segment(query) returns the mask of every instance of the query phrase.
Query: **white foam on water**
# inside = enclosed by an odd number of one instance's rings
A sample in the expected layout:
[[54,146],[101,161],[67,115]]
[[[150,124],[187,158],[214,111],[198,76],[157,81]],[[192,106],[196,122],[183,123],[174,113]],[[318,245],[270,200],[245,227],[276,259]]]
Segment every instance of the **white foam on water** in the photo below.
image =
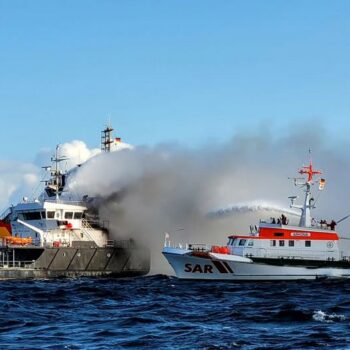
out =
[[328,314],[322,311],[323,310],[317,310],[319,311],[315,311],[312,317],[316,321],[328,323],[331,323],[337,321],[343,321],[347,318],[343,315],[339,315],[334,313],[330,314]]

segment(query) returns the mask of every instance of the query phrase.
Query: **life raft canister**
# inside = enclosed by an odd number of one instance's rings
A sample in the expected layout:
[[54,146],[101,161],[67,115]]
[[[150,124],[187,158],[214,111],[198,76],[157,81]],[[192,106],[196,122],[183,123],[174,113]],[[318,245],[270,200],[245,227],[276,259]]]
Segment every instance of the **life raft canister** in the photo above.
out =
[[226,246],[212,246],[211,251],[212,253],[225,254],[229,254],[229,248]]

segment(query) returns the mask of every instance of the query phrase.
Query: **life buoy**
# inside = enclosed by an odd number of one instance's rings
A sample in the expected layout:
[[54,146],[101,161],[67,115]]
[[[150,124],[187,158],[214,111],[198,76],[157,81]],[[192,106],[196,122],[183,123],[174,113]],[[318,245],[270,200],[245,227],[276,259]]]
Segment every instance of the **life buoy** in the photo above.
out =
[[332,248],[334,247],[334,243],[332,241],[328,241],[330,242],[327,242],[327,248],[331,249]]

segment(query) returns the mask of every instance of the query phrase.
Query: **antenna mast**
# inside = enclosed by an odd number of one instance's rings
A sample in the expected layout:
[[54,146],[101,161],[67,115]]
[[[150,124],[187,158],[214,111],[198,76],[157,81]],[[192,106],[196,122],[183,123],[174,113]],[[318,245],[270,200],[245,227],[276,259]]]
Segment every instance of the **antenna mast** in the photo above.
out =
[[101,133],[101,150],[105,152],[110,152],[111,150],[111,144],[113,143],[112,132],[114,130],[111,126],[107,126]]
[[[59,164],[60,162],[68,159],[69,158],[63,156],[59,158],[59,145],[57,145],[56,148],[55,156],[51,158],[51,160],[55,165],[53,171],[51,168],[51,179],[46,182],[46,191],[49,196],[53,196],[54,193],[57,202],[59,200],[59,196],[62,191],[65,184],[65,175],[61,173],[60,169],[59,168]],[[47,167],[45,168],[49,168],[51,167]]]
[[[305,187],[305,196],[303,205],[294,205],[294,199],[297,197],[290,197],[292,202],[290,207],[300,209],[302,212],[299,225],[301,227],[311,227],[311,214],[310,210],[315,208],[314,200],[311,196],[311,187],[314,183],[313,176],[322,174],[322,172],[318,170],[314,170],[312,163],[311,156],[310,156],[310,162],[308,166],[302,167],[298,172],[303,175],[308,175],[306,180],[302,182],[297,182],[297,179],[295,179],[295,184]],[[311,155],[311,150],[308,151]]]

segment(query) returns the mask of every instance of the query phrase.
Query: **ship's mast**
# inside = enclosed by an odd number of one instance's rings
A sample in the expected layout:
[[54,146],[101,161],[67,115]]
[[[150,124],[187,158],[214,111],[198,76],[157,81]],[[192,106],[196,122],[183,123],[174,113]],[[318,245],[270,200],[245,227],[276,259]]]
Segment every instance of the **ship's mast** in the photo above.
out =
[[53,188],[55,193],[56,201],[58,201],[61,190],[61,189],[64,185],[63,176],[64,176],[61,172],[59,168],[59,163],[63,161],[69,159],[63,156],[59,157],[59,145],[57,145],[56,148],[55,156],[51,158],[51,160],[55,165],[54,164],[54,168],[53,172],[51,169],[51,174],[52,180],[48,182],[49,187]]
[[299,225],[301,227],[311,227],[311,220],[312,222],[311,213],[311,209],[315,208],[313,201],[314,201],[311,195],[311,185],[313,185],[314,181],[313,179],[314,175],[322,174],[322,172],[318,170],[314,170],[311,159],[309,165],[302,167],[298,172],[303,175],[307,175],[307,180],[300,182],[300,179],[295,179],[295,185],[305,187],[305,196],[303,205],[294,205],[294,201],[295,197],[290,197],[292,200],[291,207],[300,209],[302,213],[301,214]]
[[107,126],[101,133],[101,150],[105,152],[110,152],[111,150],[111,145],[113,142],[112,133],[113,129],[111,126]]

